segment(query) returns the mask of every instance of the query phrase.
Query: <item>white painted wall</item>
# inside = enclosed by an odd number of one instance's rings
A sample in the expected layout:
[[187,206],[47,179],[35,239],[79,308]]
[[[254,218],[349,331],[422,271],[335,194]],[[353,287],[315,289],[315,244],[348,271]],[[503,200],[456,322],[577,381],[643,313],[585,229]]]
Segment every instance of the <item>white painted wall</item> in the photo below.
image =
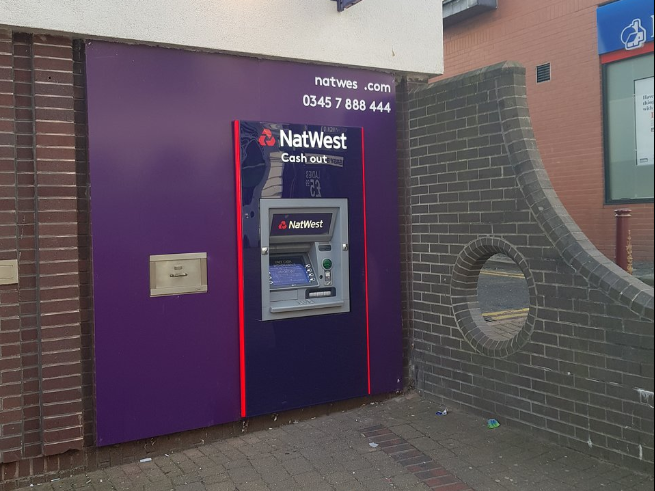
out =
[[0,26],[49,32],[68,33],[84,38],[93,38],[187,47],[233,53],[372,68],[399,73],[436,75],[443,73],[442,0],[364,0],[341,13],[337,12],[336,2],[332,0],[0,0]]

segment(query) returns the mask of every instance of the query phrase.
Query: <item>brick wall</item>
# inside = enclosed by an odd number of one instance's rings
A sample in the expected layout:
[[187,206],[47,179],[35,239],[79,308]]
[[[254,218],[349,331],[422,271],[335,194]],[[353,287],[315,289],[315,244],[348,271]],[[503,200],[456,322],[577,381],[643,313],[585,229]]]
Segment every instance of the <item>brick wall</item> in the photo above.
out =
[[[625,465],[652,472],[653,454],[653,289],[619,269],[591,244],[564,209],[545,172],[530,124],[523,67],[507,62],[410,91],[407,97],[410,144],[411,253],[413,344],[410,361],[419,391],[484,413],[503,422],[543,435],[564,445]],[[523,328],[514,338],[503,340],[490,336],[477,304],[477,280],[481,267],[494,252],[511,256],[524,273],[530,293],[529,315]]]
[[86,85],[85,60],[85,43],[76,39],[73,44],[74,99],[75,147],[77,199],[77,237],[80,308],[81,334],[81,372],[84,433],[84,446],[91,446],[95,444],[95,409],[93,331],[93,300],[91,250],[90,195],[87,130]]
[[82,361],[80,266],[85,250],[80,244],[80,227],[84,228],[86,189],[80,185],[76,159],[75,104],[72,41],[67,38],[0,31],[0,259],[19,259],[19,284],[0,286],[0,470],[3,480],[19,475],[43,472],[45,467],[58,465],[59,460],[74,458],[60,455],[70,450],[80,450],[83,444]]
[[398,167],[398,192],[400,237],[401,271],[403,351],[403,386],[411,388],[414,382],[409,361],[413,344],[413,332],[412,327],[413,323],[411,306],[412,284],[411,213],[410,208],[411,202],[409,164],[410,155],[409,144],[409,122],[407,102],[407,93],[412,84],[403,76],[396,83],[397,153]]
[[[598,0],[546,0],[537,3],[520,0],[502,0],[497,10],[444,29],[445,78],[506,60],[516,60],[528,69],[526,82],[534,130],[544,164],[561,201],[586,235],[608,257],[613,258],[615,222],[613,210],[622,205],[604,205],[604,182],[601,68],[597,52],[596,7],[602,2]],[[653,262],[653,204],[629,204],[633,212],[631,221],[634,255],[636,260]],[[535,66],[551,62],[552,81],[536,84]]]
[[[23,364],[20,346],[21,336],[20,303],[17,289],[0,285],[0,459],[16,459],[22,451],[21,437],[23,429],[21,407],[22,403],[21,398],[23,373],[21,369]],[[15,169],[16,147],[16,136],[14,132],[15,108],[13,70],[13,47],[10,34],[0,32],[0,94],[0,199],[0,259],[17,259],[18,235],[16,204],[18,200],[16,194],[18,176]],[[35,247],[31,244],[32,255]]]

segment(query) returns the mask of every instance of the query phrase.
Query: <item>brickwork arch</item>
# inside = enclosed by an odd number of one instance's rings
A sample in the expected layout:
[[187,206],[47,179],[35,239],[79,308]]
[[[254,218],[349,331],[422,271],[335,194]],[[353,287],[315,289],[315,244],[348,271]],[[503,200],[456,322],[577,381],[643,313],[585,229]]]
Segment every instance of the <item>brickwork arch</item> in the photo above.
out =
[[[400,147],[401,199],[407,212],[400,222],[406,231],[404,243],[408,379],[424,394],[472,409],[592,455],[652,473],[653,457],[653,288],[630,276],[601,254],[579,229],[560,202],[543,167],[530,122],[523,67],[515,63],[503,63],[400,93],[399,122],[409,145]],[[484,243],[495,243],[504,251],[516,251],[515,255],[531,286],[530,319],[514,344],[499,346],[477,340],[463,313],[471,304],[472,279],[484,256]],[[468,273],[461,268],[467,262]]]

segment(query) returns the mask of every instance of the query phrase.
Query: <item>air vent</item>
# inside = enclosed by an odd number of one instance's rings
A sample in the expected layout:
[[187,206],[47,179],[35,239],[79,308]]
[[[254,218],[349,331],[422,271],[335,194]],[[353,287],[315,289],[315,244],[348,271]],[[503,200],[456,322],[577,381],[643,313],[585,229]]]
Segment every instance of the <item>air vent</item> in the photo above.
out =
[[546,82],[551,80],[551,63],[545,63],[536,67],[536,82],[539,83]]

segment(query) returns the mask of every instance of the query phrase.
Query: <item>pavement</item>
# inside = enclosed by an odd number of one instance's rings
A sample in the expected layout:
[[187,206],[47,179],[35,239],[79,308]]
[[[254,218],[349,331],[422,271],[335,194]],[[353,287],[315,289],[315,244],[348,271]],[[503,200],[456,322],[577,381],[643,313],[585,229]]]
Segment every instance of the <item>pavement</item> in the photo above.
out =
[[531,435],[504,425],[501,419],[499,428],[487,429],[487,419],[462,411],[450,410],[444,415],[435,414],[447,408],[411,392],[379,403],[370,403],[357,408],[202,445],[176,453],[160,455],[147,461],[116,466],[22,489],[102,491],[106,490],[189,491],[329,491],[437,490],[442,491],[503,491],[507,490],[548,491],[585,490],[590,491],[653,490],[653,479],[536,438]]

